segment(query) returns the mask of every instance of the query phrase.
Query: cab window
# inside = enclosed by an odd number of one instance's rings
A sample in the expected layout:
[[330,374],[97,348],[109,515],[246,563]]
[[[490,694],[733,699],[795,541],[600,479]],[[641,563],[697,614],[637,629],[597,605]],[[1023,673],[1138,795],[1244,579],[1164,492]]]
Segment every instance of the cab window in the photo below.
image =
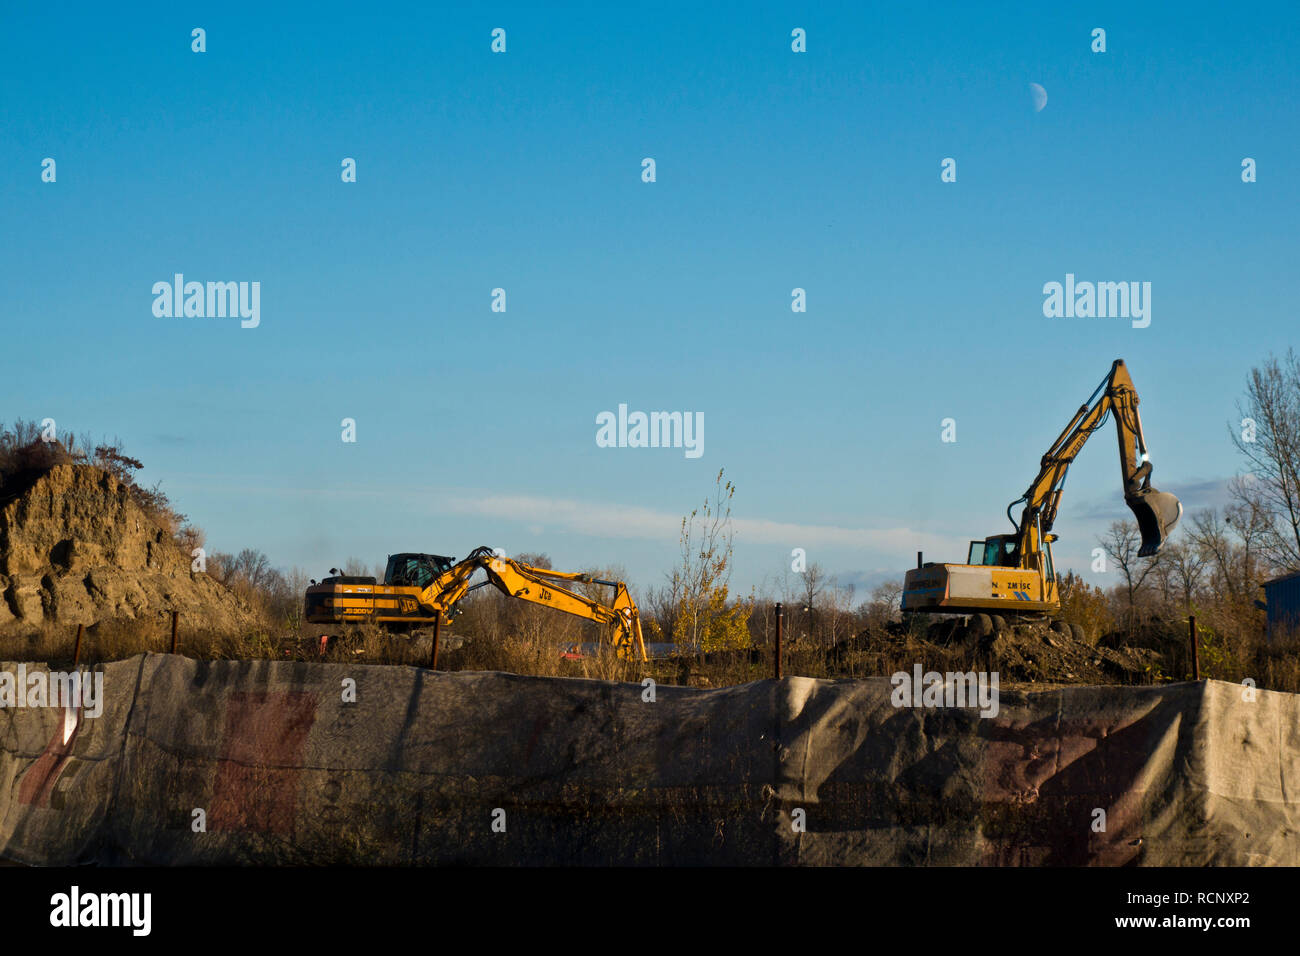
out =
[[430,567],[423,561],[419,559],[410,559],[407,565],[406,578],[409,583],[422,588],[426,587],[432,581],[434,574]]
[[989,566],[1015,566],[1016,537],[1011,536],[1001,536],[985,541],[982,564]]
[[399,558],[391,558],[386,577],[387,583],[399,586],[409,586],[426,587],[432,580],[435,575],[431,569],[417,557],[410,556]]

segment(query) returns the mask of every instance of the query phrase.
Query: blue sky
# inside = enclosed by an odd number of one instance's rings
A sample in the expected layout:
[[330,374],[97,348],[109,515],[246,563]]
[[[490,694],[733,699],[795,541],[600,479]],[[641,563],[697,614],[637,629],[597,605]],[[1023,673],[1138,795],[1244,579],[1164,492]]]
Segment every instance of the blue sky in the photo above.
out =
[[[0,419],[49,417],[77,432],[116,435],[220,550],[260,547],[278,564],[320,572],[354,554],[374,563],[401,549],[464,555],[478,544],[549,553],[560,568],[623,566],[641,591],[676,562],[679,517],[706,496],[720,467],[736,482],[736,584],[744,590],[783,570],[796,546],[847,582],[900,576],[922,548],[932,559],[964,558],[967,540],[1006,529],[1004,506],[1027,486],[1045,449],[1118,356],[1136,380],[1158,487],[1182,493],[1189,510],[1215,501],[1240,463],[1227,434],[1251,366],[1293,344],[1298,83],[1292,61],[1300,15],[1293,5],[1186,5],[1175,19],[1166,6],[938,5],[477,5],[472,9],[311,5],[146,5],[61,12],[7,8],[0,15],[0,195],[5,345],[0,357]],[[1059,526],[1058,564],[1081,567],[1110,518],[1124,516],[1113,438],[1091,442],[1072,472]],[[242,330],[237,319],[155,318],[151,287],[179,272],[193,280],[261,282],[261,325]],[[1152,283],[1152,321],[1044,318],[1042,285],[1065,277]],[[703,412],[705,452],[596,447],[596,415],[618,408]],[[1107,29],[1107,53],[1090,52],[1092,28]],[[792,288],[807,289],[808,312],[791,313]],[[939,182],[944,157],[957,159],[957,183]],[[340,181],[342,158],[357,159],[357,183]],[[792,28],[806,29],[808,53],[790,51]],[[1242,157],[1257,160],[1258,182],[1241,182]],[[489,51],[494,27],[507,30],[507,53]],[[207,30],[207,52],[191,52],[191,28]],[[1047,107],[1033,111],[1029,83],[1046,88]],[[342,418],[357,420],[357,442],[340,441]],[[656,159],[657,182],[641,182],[642,157]],[[57,160],[57,182],[41,182],[42,158]],[[939,441],[945,417],[957,419],[957,442]],[[507,290],[507,312],[489,310],[495,287]]]

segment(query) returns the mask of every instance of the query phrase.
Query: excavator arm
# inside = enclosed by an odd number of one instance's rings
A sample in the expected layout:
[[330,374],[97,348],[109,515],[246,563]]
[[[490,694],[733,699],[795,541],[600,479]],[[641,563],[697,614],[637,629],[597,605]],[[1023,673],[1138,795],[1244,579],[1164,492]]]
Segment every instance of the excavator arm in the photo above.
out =
[[[507,596],[545,606],[595,622],[609,629],[616,649],[620,656],[647,659],[638,610],[624,582],[600,579],[586,573],[557,571],[531,566],[496,554],[491,548],[480,547],[429,584],[420,595],[420,603],[435,613],[448,613],[471,590],[470,581],[477,571],[484,570],[488,582]],[[604,604],[567,587],[567,583],[594,583],[611,587],[615,593],[611,604]]]
[[[539,604],[594,621],[611,629],[614,635],[616,649],[624,656],[636,655],[643,661],[647,660],[638,610],[623,582],[599,579],[589,574],[553,571],[529,566],[506,558],[493,558],[485,567],[488,578],[498,589],[512,597]],[[612,605],[604,605],[556,582],[594,583],[615,588],[615,597]]]
[[1025,503],[1020,522],[1013,521],[1019,532],[1021,553],[1030,553],[1041,547],[1040,536],[1049,533],[1056,519],[1068,469],[1090,436],[1103,426],[1108,416],[1113,417],[1116,425],[1125,501],[1136,517],[1141,537],[1140,556],[1156,555],[1182,515],[1182,505],[1175,496],[1152,488],[1150,482],[1152,466],[1149,460],[1138,409],[1139,399],[1123,360],[1116,359],[1108,374],[1042,458],[1040,471],[1023,496],[1008,507],[1008,517],[1016,504]]

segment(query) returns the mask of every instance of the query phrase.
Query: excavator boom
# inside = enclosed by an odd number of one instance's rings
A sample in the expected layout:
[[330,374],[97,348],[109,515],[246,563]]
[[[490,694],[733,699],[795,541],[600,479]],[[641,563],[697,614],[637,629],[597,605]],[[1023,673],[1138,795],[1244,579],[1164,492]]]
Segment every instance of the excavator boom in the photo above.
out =
[[1088,439],[1113,415],[1116,427],[1122,480],[1126,503],[1134,513],[1141,536],[1140,556],[1156,555],[1181,516],[1181,505],[1175,496],[1153,489],[1150,484],[1151,465],[1138,411],[1139,400],[1123,359],[1116,359],[1108,374],[1042,458],[1040,471],[1022,498],[1011,504],[1026,503],[1018,530],[1025,536],[1032,521],[1041,520],[1043,533],[1050,532],[1055,520],[1064,482],[1068,469]]

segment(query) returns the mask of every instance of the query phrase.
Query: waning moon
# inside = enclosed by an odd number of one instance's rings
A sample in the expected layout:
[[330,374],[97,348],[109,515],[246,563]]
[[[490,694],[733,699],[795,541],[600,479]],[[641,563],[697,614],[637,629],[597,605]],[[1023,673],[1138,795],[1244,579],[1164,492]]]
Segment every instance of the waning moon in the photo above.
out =
[[1047,102],[1047,93],[1044,87],[1036,83],[1029,83],[1033,106],[1035,112],[1040,112],[1045,106]]

